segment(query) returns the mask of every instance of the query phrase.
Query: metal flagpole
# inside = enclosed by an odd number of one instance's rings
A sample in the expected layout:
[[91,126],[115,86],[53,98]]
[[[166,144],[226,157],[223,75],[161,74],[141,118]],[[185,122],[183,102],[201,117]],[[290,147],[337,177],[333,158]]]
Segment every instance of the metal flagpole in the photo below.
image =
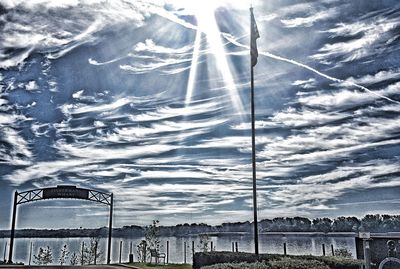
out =
[[255,41],[258,36],[258,30],[255,37],[255,23],[253,15],[253,9],[251,6],[250,10],[251,32],[251,50],[250,48],[251,64],[251,116],[252,138],[252,161],[253,197],[254,224],[254,233],[255,255],[259,255],[258,231],[257,208],[257,197],[256,174],[256,163],[255,142],[255,117],[254,94],[254,66],[257,62],[254,62],[254,56],[257,57],[254,53],[253,49],[257,50],[256,46]]

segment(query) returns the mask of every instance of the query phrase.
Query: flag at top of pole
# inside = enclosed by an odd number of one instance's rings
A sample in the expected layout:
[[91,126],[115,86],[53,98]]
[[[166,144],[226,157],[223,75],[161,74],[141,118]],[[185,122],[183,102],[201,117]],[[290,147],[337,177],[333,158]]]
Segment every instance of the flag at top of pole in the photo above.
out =
[[252,66],[255,66],[257,64],[258,52],[256,40],[257,39],[260,37],[256,22],[254,16],[253,12],[253,8],[251,6],[250,10],[251,14],[251,60]]

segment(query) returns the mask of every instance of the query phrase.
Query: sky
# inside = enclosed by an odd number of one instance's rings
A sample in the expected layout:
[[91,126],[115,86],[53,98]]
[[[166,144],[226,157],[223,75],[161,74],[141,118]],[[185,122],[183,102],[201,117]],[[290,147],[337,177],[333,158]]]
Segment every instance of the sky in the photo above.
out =
[[[147,225],[155,218],[163,225],[200,222],[211,224],[252,220],[252,189],[250,107],[249,6],[253,6],[260,37],[257,41],[259,56],[254,70],[256,120],[257,194],[259,219],[297,216],[310,217],[362,216],[366,214],[400,214],[400,4],[397,0],[371,1],[320,0],[316,1],[280,0],[259,1],[227,0],[201,1],[167,0],[29,0],[0,0],[0,229],[9,229],[12,192],[66,184],[113,193],[115,198],[114,226]],[[108,208],[103,205],[81,200],[47,200],[18,206],[17,228],[57,228],[102,227],[108,224]]]

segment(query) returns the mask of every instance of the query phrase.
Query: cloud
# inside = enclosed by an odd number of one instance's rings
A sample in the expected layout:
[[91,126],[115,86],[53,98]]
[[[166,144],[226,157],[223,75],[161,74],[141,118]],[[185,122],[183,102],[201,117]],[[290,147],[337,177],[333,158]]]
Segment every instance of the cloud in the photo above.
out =
[[[87,164],[86,160],[73,159],[61,160],[49,162],[39,162],[24,169],[19,169],[3,178],[9,181],[15,186],[18,186],[29,181],[35,180],[40,180],[52,178],[57,178],[57,174],[61,171],[63,171],[71,169],[75,169],[80,166]],[[59,178],[58,181],[62,181]]]
[[174,149],[174,146],[164,145],[154,145],[138,146],[118,148],[94,147],[87,146],[84,148],[80,148],[67,144],[65,144],[60,142],[56,145],[59,152],[66,156],[81,158],[87,158],[89,162],[99,160],[126,159],[136,158],[146,156],[151,156],[160,154]]
[[31,124],[31,129],[33,134],[37,137],[45,136],[48,137],[50,132],[51,128],[50,124],[42,124],[35,122]]
[[[188,70],[190,67],[191,58],[183,59],[167,58],[169,59],[156,59],[156,61],[151,63],[147,62],[148,63],[140,63],[120,65],[120,69],[136,74],[140,74],[158,70],[167,74],[174,74],[182,72]],[[183,64],[187,64],[187,67],[179,67],[176,70],[175,66],[179,66]],[[166,71],[162,69],[167,68]]]
[[[137,74],[146,73],[153,71],[159,71],[166,74],[177,74],[185,71],[191,68],[193,45],[187,45],[182,47],[176,48],[167,47],[155,44],[155,42],[151,39],[147,39],[143,42],[137,43],[133,48],[134,53],[129,53],[128,56],[135,59],[131,63],[118,66],[123,70]],[[140,58],[136,56],[140,54]]]
[[114,63],[128,58],[133,59],[127,64],[119,64],[120,69],[136,74],[148,73],[154,71],[159,71],[164,74],[169,75],[177,74],[185,71],[191,68],[191,56],[193,48],[193,45],[187,45],[182,47],[176,48],[169,47],[158,45],[151,39],[147,39],[143,42],[139,42],[133,46],[133,51],[124,56],[119,57],[103,62],[99,62],[95,59],[89,58],[88,62],[93,65],[99,66]]
[[16,66],[24,62],[29,56],[33,50],[33,48],[32,47],[24,50],[18,53],[12,53],[14,54],[9,53],[5,53],[5,51],[0,49],[0,60],[1,58],[0,64],[0,68],[5,69]]
[[[379,178],[383,178],[393,173],[398,173],[400,169],[389,160],[381,160],[379,161],[370,161],[357,165],[352,164],[348,166],[340,166],[328,173],[305,177],[301,181],[296,184],[284,186],[270,194],[270,199],[279,204],[279,208],[291,208],[296,212],[303,210],[309,214],[311,210],[335,210],[337,205],[329,206],[328,203],[332,202],[342,195],[352,190],[357,190],[357,191],[379,187],[376,181]],[[398,187],[400,183],[395,181],[382,179],[384,187]]]
[[359,84],[368,85],[391,80],[398,80],[400,77],[400,70],[398,69],[394,69],[392,70],[381,70],[374,74],[368,74],[364,76],[358,77],[350,77],[345,81]]
[[[297,80],[292,83],[293,86],[299,86],[304,89],[312,89],[316,87],[316,80],[312,78],[311,78],[307,80]],[[354,83],[356,83],[355,80]]]
[[193,49],[193,45],[190,45],[179,48],[173,48],[156,45],[154,41],[151,39],[146,39],[145,42],[140,42],[136,44],[132,49],[136,52],[142,52],[160,54],[177,54],[184,55],[190,53]]
[[346,117],[346,114],[322,113],[318,111],[313,110],[307,110],[305,109],[301,111],[297,111],[296,109],[290,107],[283,111],[279,112],[275,114],[271,119],[276,123],[280,123],[287,126],[299,127],[300,126],[314,126],[324,124],[342,119]]
[[[134,97],[131,98],[127,97],[123,97],[121,98],[116,98],[116,100],[111,103],[105,104],[98,104],[96,103],[92,105],[83,104],[65,104],[60,107],[61,111],[66,115],[76,114],[89,113],[98,113],[110,111],[113,111],[126,105],[128,105],[134,103],[138,99]],[[74,98],[79,99],[77,98],[82,99],[82,93],[76,92]],[[93,97],[90,99],[94,100]]]
[[[267,52],[259,51],[259,55],[263,55],[270,58],[280,61],[288,63],[303,68],[312,72],[324,78],[337,83],[343,83],[345,82],[348,87],[354,87],[365,91],[380,98],[385,99],[391,102],[395,103],[400,104],[400,101],[395,100],[390,98],[386,96],[371,90],[368,88],[350,81],[346,81],[333,77],[314,68],[306,64],[301,63],[295,60],[291,59]],[[221,35],[236,46],[248,49],[250,47],[239,42],[235,38],[231,36],[226,34]]]
[[[140,1],[130,2],[119,0],[110,2],[101,0],[97,1],[84,1],[55,2],[53,1],[31,1],[27,4],[19,1],[10,2],[6,2],[7,12],[5,15],[5,24],[1,35],[0,50],[1,68],[9,68],[15,66],[23,62],[33,51],[37,51],[47,53],[50,59],[57,59],[79,46],[96,40],[95,34],[102,30],[106,27],[111,25],[115,25],[125,21],[130,22],[133,27],[141,26],[146,17],[150,15],[149,10],[155,10],[159,3],[152,1]],[[4,53],[10,49],[14,50],[14,57]],[[20,52],[14,49],[20,49]],[[50,12],[52,16],[48,15]]]
[[314,95],[306,96],[300,96],[299,102],[304,105],[325,108],[325,109],[336,108],[336,109],[348,107],[353,107],[366,104],[370,104],[377,100],[379,100],[381,96],[389,96],[397,94],[399,91],[399,87],[400,83],[396,83],[374,92],[378,95],[365,94],[364,92],[347,90],[343,90],[335,91],[331,93],[322,92],[318,92]]
[[291,28],[298,27],[311,27],[314,23],[329,19],[337,15],[337,13],[336,9],[332,8],[331,9],[317,12],[309,15],[310,16],[304,17],[300,17],[289,19],[281,19],[281,21],[285,27]]
[[39,89],[39,87],[36,82],[37,81],[30,81],[25,85],[25,89],[28,91],[34,91]]
[[33,156],[29,144],[14,128],[8,127],[2,127],[0,130],[0,135],[2,144],[0,148],[0,163],[12,165],[28,165],[32,162],[30,160]]
[[90,58],[88,60],[89,64],[99,66],[117,62],[127,57],[117,57],[119,58],[112,59],[108,61],[102,62],[98,62],[97,60]]
[[28,140],[22,136],[21,127],[26,124],[33,119],[25,116],[16,112],[14,107],[10,105],[6,94],[2,94],[4,95],[0,95],[0,163],[3,164],[12,166],[25,165],[29,165],[33,156],[30,145]]
[[318,50],[318,53],[311,56],[312,59],[318,60],[329,61],[338,57],[340,57],[342,62],[349,62],[371,56],[377,53],[378,48],[384,44],[384,41],[391,37],[390,32],[397,28],[400,24],[400,22],[396,19],[389,19],[377,18],[370,21],[360,24],[360,22],[356,22],[349,25],[340,24],[335,28],[330,30],[329,32],[337,35],[349,36],[347,35],[358,33],[362,33],[362,37],[350,39],[349,41],[339,42],[330,44],[326,44]]
[[266,22],[271,21],[277,18],[278,16],[277,14],[273,13],[269,14],[268,14],[261,16],[260,15],[257,19],[257,21],[261,22],[268,21]]

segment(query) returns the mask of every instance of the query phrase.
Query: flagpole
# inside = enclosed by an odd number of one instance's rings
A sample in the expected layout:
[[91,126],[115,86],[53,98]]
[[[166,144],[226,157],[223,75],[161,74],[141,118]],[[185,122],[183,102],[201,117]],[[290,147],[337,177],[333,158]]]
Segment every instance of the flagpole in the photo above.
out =
[[[252,59],[251,51],[250,49],[250,53],[251,79],[251,116],[252,138],[252,168],[253,190],[253,200],[254,222],[254,239],[255,255],[259,255],[258,231],[257,208],[257,196],[256,173],[256,163],[255,140],[255,117],[254,94],[254,67]],[[251,23],[252,21],[252,8],[250,8],[251,14],[250,12],[250,16]],[[253,33],[253,22],[251,24],[251,33]]]

